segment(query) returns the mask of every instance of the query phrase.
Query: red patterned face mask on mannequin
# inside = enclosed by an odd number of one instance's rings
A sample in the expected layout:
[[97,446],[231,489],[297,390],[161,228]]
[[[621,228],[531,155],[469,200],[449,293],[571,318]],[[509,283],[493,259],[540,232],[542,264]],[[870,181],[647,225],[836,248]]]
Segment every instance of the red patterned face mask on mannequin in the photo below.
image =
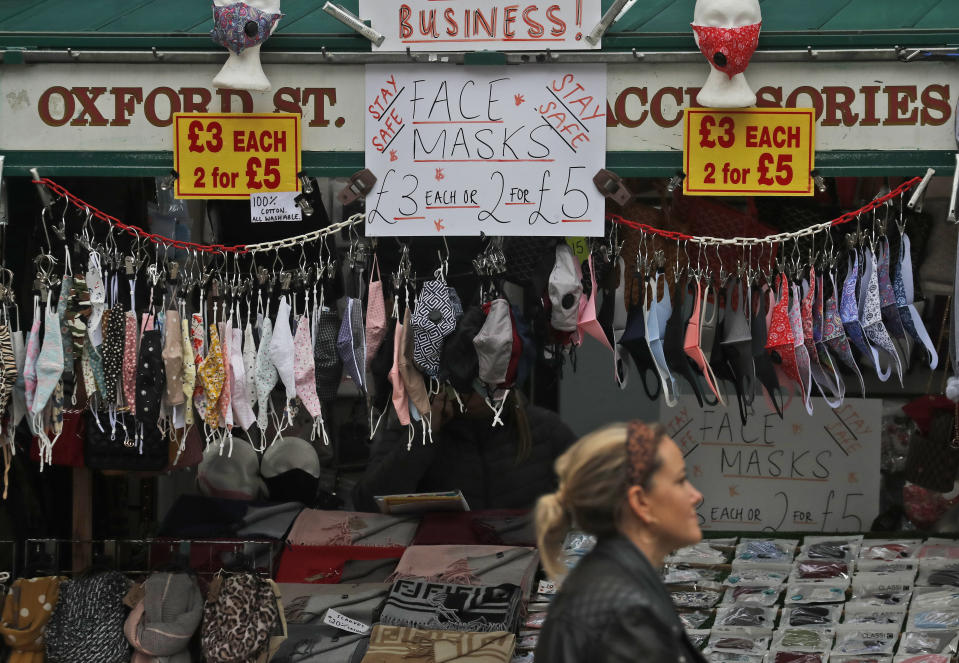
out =
[[731,79],[736,75],[744,72],[748,66],[752,56],[757,48],[762,22],[755,24],[732,28],[700,26],[692,24],[701,51],[708,61],[719,70],[726,74]]

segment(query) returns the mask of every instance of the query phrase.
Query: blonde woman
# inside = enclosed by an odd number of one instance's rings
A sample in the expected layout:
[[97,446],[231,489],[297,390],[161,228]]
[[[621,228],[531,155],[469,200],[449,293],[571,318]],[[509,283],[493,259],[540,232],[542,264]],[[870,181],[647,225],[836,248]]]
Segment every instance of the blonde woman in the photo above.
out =
[[559,577],[567,570],[560,557],[564,536],[573,525],[599,538],[596,547],[569,573],[551,607],[534,658],[551,663],[690,663],[706,661],[688,639],[659,573],[665,558],[674,549],[700,541],[701,533],[695,508],[703,496],[689,482],[682,453],[674,441],[661,429],[635,420],[627,424],[614,424],[584,437],[558,458],[555,466],[560,489],[539,499],[535,513],[538,541],[544,566],[551,577]]

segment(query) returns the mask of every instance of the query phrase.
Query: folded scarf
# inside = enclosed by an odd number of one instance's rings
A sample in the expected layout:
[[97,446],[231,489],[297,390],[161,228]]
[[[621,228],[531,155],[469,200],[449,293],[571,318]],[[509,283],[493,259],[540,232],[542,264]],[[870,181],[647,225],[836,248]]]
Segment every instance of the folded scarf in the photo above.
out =
[[212,538],[262,538],[283,539],[304,505],[296,503],[274,503],[257,501],[251,502],[195,495],[185,495],[179,497],[167,513],[158,533],[162,537],[207,539]]
[[438,545],[434,546],[412,546],[405,551],[394,574],[390,577],[390,581],[405,579],[423,580],[438,583],[493,586],[511,584],[519,586],[525,596],[538,566],[539,556],[536,548],[499,546],[473,546]]
[[410,580],[398,580],[392,587],[380,620],[386,625],[469,632],[515,631],[519,617],[521,602],[521,591],[517,585],[508,584],[497,586],[466,586]]
[[329,626],[290,624],[288,637],[271,660],[271,663],[359,663],[365,655],[369,641],[369,634],[358,634],[346,632]]
[[326,584],[280,583],[279,588],[282,595],[287,622],[296,625],[316,625],[321,626],[328,610],[332,609],[352,619],[368,624],[375,622],[390,591],[390,585],[379,583],[347,584]]
[[317,583],[328,584],[350,582],[355,583],[388,582],[387,578],[395,571],[398,561],[406,549],[401,547],[323,546],[307,546],[287,545],[281,553],[276,578],[279,583]]
[[129,661],[130,649],[123,632],[126,610],[123,601],[131,582],[115,570],[63,582],[60,587],[59,597],[46,631],[46,662],[51,663],[119,663]]
[[191,638],[199,626],[202,615],[203,599],[196,581],[191,575],[183,573],[156,573],[147,579],[143,584],[144,596],[136,605],[125,622],[124,633],[135,651],[131,663],[189,663],[191,659],[188,647]]
[[287,538],[288,542],[297,545],[326,546],[408,546],[416,532],[419,522],[418,517],[401,517],[371,513],[357,513],[338,511],[325,511],[305,508],[296,519]]
[[460,663],[509,663],[515,647],[515,635],[507,632],[465,633],[381,625],[375,625],[372,630],[369,646],[362,663],[446,663],[453,661]]
[[11,650],[9,661],[13,663],[42,663],[44,646],[43,638],[44,632],[58,598],[59,588],[62,578],[53,576],[16,580],[7,595],[4,603],[0,625],[0,635],[4,644]]
[[530,510],[482,510],[462,512],[439,512],[425,514],[413,540],[412,545],[444,545],[448,544],[471,545],[487,545],[536,546],[536,538]]

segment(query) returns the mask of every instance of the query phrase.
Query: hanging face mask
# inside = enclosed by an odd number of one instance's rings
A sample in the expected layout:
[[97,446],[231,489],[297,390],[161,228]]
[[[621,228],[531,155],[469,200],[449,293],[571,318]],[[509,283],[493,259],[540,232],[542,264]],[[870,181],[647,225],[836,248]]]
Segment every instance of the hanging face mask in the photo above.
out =
[[424,428],[424,438],[426,437],[431,413],[429,395],[423,376],[416,367],[413,358],[413,351],[414,345],[410,319],[411,314],[408,306],[405,313],[401,341],[401,352],[398,359],[399,371],[404,383],[411,407],[411,416],[418,420],[423,417],[426,421]]
[[294,368],[297,394],[310,415],[315,419],[320,418],[321,406],[316,390],[314,353],[309,321],[306,316],[301,316],[298,322],[296,334],[294,338],[295,353],[294,358]]
[[86,283],[89,290],[89,296],[91,307],[90,315],[87,321],[87,332],[94,346],[99,347],[104,339],[101,324],[105,308],[105,289],[102,277],[99,254],[95,251],[90,253],[86,278]]
[[273,333],[272,322],[266,317],[263,322],[259,348],[257,354],[256,376],[258,409],[257,414],[258,426],[262,432],[266,430],[268,421],[270,396],[279,379],[277,370],[270,358],[270,349]]
[[231,390],[231,406],[235,423],[245,430],[249,430],[257,421],[251,405],[247,384],[246,366],[242,349],[243,332],[237,327],[230,330],[231,335],[230,354],[231,376],[232,381]]
[[186,400],[183,389],[183,362],[180,318],[177,310],[168,310],[166,314],[166,336],[163,347],[162,356],[166,381],[166,393],[167,401],[171,406],[180,405]]
[[317,393],[321,402],[332,401],[336,397],[343,375],[343,363],[337,348],[337,338],[341,325],[340,317],[332,309],[324,308],[320,311],[314,348],[314,359],[316,374]]
[[[393,363],[395,331],[396,319],[391,319],[387,326],[385,335],[377,350],[376,354],[369,362],[368,378],[373,396],[371,403],[374,409],[382,414],[389,408],[391,389],[389,375]],[[376,425],[371,433],[375,435]]]
[[757,293],[756,307],[753,308],[752,325],[752,348],[753,362],[757,378],[762,385],[767,399],[781,419],[783,415],[783,393],[770,355],[766,348],[766,344],[768,335],[767,318],[773,297],[771,291],[768,286],[763,286]]
[[[378,260],[375,255],[368,289],[365,332],[366,339],[367,369],[375,356],[387,333],[387,320],[382,281],[378,265]],[[374,272],[376,277],[374,282],[373,278]]]
[[901,240],[896,272],[893,282],[901,319],[905,329],[925,350],[931,370],[935,370],[938,364],[938,353],[920,316],[914,305],[914,279],[911,255],[911,242],[909,236],[903,231],[901,235]]
[[603,344],[608,349],[612,350],[611,342],[602,326],[597,319],[597,307],[598,289],[595,276],[595,272],[593,259],[591,254],[588,260],[590,273],[591,289],[589,297],[584,299],[585,305],[580,308],[578,314],[577,329],[581,337],[591,336]]
[[[843,285],[842,295],[839,312],[846,337],[861,352],[863,357],[873,365],[879,374],[878,356],[873,357],[873,350],[866,341],[859,318],[858,303],[856,299],[856,294],[859,272],[858,252],[852,251],[847,263],[847,273]],[[884,378],[880,376],[881,380],[885,381],[889,377],[888,373]]]
[[48,305],[45,316],[43,343],[36,362],[37,378],[37,386],[31,412],[37,434],[40,438],[41,454],[41,468],[44,462],[50,463],[52,459],[52,446],[55,441],[48,438],[43,429],[42,417],[45,406],[51,401],[63,375],[63,345],[57,313]]
[[17,376],[17,367],[9,327],[5,324],[0,324],[0,419],[4,418],[10,405]]
[[853,356],[849,341],[844,332],[844,326],[837,306],[837,292],[834,273],[830,273],[832,292],[826,300],[823,316],[823,326],[822,339],[826,346],[845,367],[856,375],[860,384],[861,394],[865,398],[864,381],[857,362]]
[[269,38],[277,22],[282,18],[283,14],[279,13],[268,13],[242,2],[224,6],[213,6],[214,26],[210,34],[213,41],[228,49],[238,55],[248,48],[262,43]]
[[162,398],[166,388],[166,382],[162,359],[161,333],[157,330],[145,331],[142,338],[136,374],[136,416],[139,423],[145,426],[156,427],[159,417]]
[[513,349],[513,328],[508,302],[504,299],[497,299],[483,306],[488,309],[485,322],[473,341],[478,360],[478,376],[490,392],[494,391],[506,381]]
[[811,400],[812,380],[810,357],[805,346],[803,325],[801,313],[801,298],[799,286],[794,284],[790,287],[791,297],[791,303],[789,309],[789,318],[793,339],[797,370],[802,390],[804,406],[811,416],[813,411]]
[[27,344],[24,361],[24,381],[25,403],[28,412],[32,413],[32,407],[35,397],[37,382],[37,371],[36,364],[40,349],[40,329],[41,321],[39,313],[39,309],[35,307],[33,322],[27,338]]
[[363,326],[363,318],[362,301],[347,296],[346,306],[336,343],[338,351],[347,375],[353,380],[359,390],[365,394],[366,389],[365,378],[366,359],[365,332]]
[[290,324],[290,314],[291,310],[289,302],[284,296],[279,303],[276,320],[269,345],[270,349],[270,358],[283,384],[286,394],[286,402],[293,400],[297,397],[294,369],[294,342]]
[[762,22],[754,24],[731,28],[725,27],[714,27],[691,24],[696,37],[697,44],[705,58],[717,69],[723,72],[731,79],[736,75],[745,72],[758,46],[758,40],[762,26]]
[[[73,277],[69,270],[69,261],[68,264],[68,271],[64,274],[61,284],[60,292],[57,309],[57,314],[60,326],[60,336],[63,347],[64,373],[72,374],[74,361],[72,337],[67,324],[67,311],[70,306],[70,295],[73,284]],[[66,256],[70,257],[68,251]]]
[[727,286],[724,331],[722,342],[724,358],[733,377],[742,423],[747,424],[748,411],[754,400],[755,392],[755,373],[752,355],[752,343],[750,322],[748,317],[750,302],[748,285],[738,280],[734,280]]
[[106,391],[104,397],[106,405],[114,405],[117,401],[118,389],[122,374],[122,369],[125,346],[125,318],[124,311],[119,307],[114,307],[104,313],[104,323],[106,330],[103,346],[103,355]]
[[105,375],[102,355],[98,349],[94,347],[89,337],[88,337],[85,342],[82,354],[82,363],[84,382],[88,397],[91,398],[98,394],[102,399],[106,391]]
[[[230,345],[232,338],[231,330],[226,323],[220,322],[218,326],[223,370],[223,386],[217,404],[219,412],[219,422],[220,427],[226,426],[228,430],[232,429],[233,423],[232,400],[232,373]],[[230,436],[232,445],[232,434]]]
[[814,321],[814,307],[816,300],[816,287],[817,279],[814,267],[810,267],[809,280],[803,282],[804,293],[801,302],[801,312],[804,346],[809,357],[812,382],[830,407],[835,408],[840,405],[842,397],[839,393],[838,377],[828,373],[820,356],[815,342]]
[[15,428],[26,414],[27,410],[25,396],[25,382],[24,378],[26,355],[26,348],[22,331],[17,329],[12,335],[13,349],[16,363],[17,377],[14,386],[13,400],[12,407],[13,414],[11,422],[11,428],[15,430]]
[[449,294],[449,288],[444,280],[437,279],[424,284],[411,319],[414,346],[413,358],[418,368],[428,377],[437,377],[440,366],[440,359],[445,338],[452,333],[456,325],[455,313]]
[[665,279],[663,274],[657,273],[655,277],[650,278],[648,284],[648,296],[645,301],[649,304],[644,313],[646,328],[646,337],[655,368],[659,376],[664,396],[664,403],[669,407],[674,407],[678,402],[675,380],[671,374],[666,363],[664,347],[664,338],[667,322],[672,313],[672,307],[668,287],[664,283],[662,299],[657,299],[659,283]]
[[211,324],[209,328],[210,346],[206,356],[198,368],[198,377],[203,386],[204,392],[207,398],[207,405],[205,421],[209,427],[214,428],[218,427],[220,414],[217,405],[223,386],[225,377],[222,352],[219,334],[215,325]]
[[193,422],[193,397],[196,386],[196,366],[193,354],[193,347],[190,339],[189,324],[185,317],[180,322],[181,349],[183,358],[183,392],[185,397],[184,418],[184,426],[189,427]]
[[[704,323],[712,320],[713,326],[718,312],[718,305],[715,301],[710,304],[709,299],[709,293],[711,286],[708,282],[704,293],[700,281],[696,278],[694,305],[684,337],[684,350],[689,358],[694,362],[705,379],[708,387],[715,397],[716,401],[725,405],[725,401],[719,387],[718,382],[704,350],[704,340],[702,334]],[[707,313],[707,308],[712,305],[711,313]]]
[[[888,376],[894,369],[902,387],[902,363],[897,350],[882,321],[881,302],[875,256],[871,248],[864,252],[865,269],[862,286],[864,290],[860,297],[860,321],[866,337],[871,344],[877,360],[877,370],[882,380],[882,375]],[[886,371],[882,371],[880,359],[884,359],[892,366]]]
[[243,343],[242,348],[244,369],[245,369],[247,396],[251,405],[256,403],[257,399],[256,378],[256,356],[257,350],[254,337],[252,322],[248,321],[243,334]]
[[392,394],[391,398],[399,423],[405,427],[410,425],[410,417],[409,402],[404,382],[400,370],[400,359],[402,355],[403,343],[405,341],[404,324],[397,321],[396,329],[394,334],[393,363],[389,373],[389,379],[392,386]]
[[[898,343],[899,347],[907,347],[905,331],[900,315],[895,291],[892,285],[890,273],[890,248],[888,239],[884,238],[879,242],[877,269],[883,322],[888,332]],[[901,357],[907,371],[911,352],[902,352]]]
[[548,287],[548,293],[552,307],[550,321],[552,328],[562,332],[575,332],[577,328],[579,305],[583,292],[581,269],[571,247],[563,241],[555,247],[555,262],[549,278]]
[[[796,349],[789,309],[789,288],[788,279],[784,274],[780,274],[779,281],[779,297],[772,311],[766,346],[768,350],[778,358],[784,375],[798,385],[802,389],[803,383],[800,376],[796,358]],[[801,395],[805,403],[805,391]]]
[[[674,376],[682,376],[690,386],[700,406],[703,404],[702,392],[691,363],[683,348],[687,326],[692,312],[693,302],[688,290],[688,281],[684,277],[676,285],[673,298],[674,304],[673,313],[667,322],[664,343],[664,348],[667,364]],[[639,310],[639,320],[642,321],[642,307],[633,307]],[[644,389],[646,380],[644,375]],[[656,396],[650,399],[655,400]]]
[[131,409],[135,408],[136,385],[137,337],[137,326],[135,312],[127,311],[124,317],[125,331],[124,352],[122,366],[122,386],[124,398],[127,407]]

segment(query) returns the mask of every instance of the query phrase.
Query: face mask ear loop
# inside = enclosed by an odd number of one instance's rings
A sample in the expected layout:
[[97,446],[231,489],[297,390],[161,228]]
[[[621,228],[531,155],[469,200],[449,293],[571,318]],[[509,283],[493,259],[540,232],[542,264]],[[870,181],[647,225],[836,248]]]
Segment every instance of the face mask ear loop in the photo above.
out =
[[374,427],[373,425],[369,438],[371,440],[373,440],[385,415],[389,408],[384,408],[377,419]]
[[321,406],[320,410],[318,420],[315,424],[318,428],[320,432],[322,441],[325,446],[330,446],[330,439],[327,432],[323,415],[323,409]]
[[407,451],[411,451],[412,441],[413,441],[414,433],[412,422],[407,426],[408,438]]
[[453,389],[451,390],[453,395],[458,404],[460,413],[465,413],[466,409],[464,404],[457,390]]
[[488,398],[485,399],[486,403],[494,413],[494,417],[492,422],[491,427],[504,426],[504,423],[502,419],[502,413],[505,407],[506,401],[510,391],[511,390],[507,389],[498,404],[494,404],[494,401]]

